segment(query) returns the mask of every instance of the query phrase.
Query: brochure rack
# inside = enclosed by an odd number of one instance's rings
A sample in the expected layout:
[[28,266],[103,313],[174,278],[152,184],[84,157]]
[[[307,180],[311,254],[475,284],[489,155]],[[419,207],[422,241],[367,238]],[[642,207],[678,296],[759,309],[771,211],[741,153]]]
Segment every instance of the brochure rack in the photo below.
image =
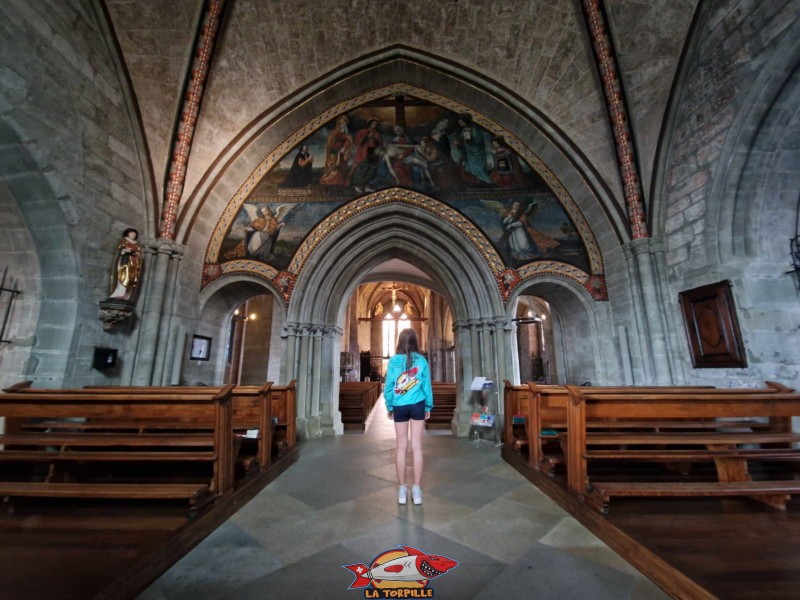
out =
[[502,446],[499,425],[499,420],[497,416],[498,403],[497,392],[493,382],[483,377],[476,377],[469,388],[473,393],[474,402],[476,410],[471,417],[469,434],[473,445],[479,446],[486,444],[496,446]]

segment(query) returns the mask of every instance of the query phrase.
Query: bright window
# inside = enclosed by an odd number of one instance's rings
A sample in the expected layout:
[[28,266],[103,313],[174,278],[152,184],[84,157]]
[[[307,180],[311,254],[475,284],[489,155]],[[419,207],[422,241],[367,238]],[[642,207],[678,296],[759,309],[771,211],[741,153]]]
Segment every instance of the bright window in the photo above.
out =
[[390,356],[394,353],[396,346],[397,324],[391,313],[387,313],[384,319],[382,329],[382,348],[383,356]]

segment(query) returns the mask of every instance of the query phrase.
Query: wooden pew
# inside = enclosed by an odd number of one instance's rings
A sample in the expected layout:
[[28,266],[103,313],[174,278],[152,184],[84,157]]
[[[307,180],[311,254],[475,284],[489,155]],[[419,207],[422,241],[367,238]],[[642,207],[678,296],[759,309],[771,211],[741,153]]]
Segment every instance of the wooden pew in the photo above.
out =
[[344,429],[365,429],[366,421],[381,393],[381,382],[365,381],[367,382],[341,382],[339,392],[339,409],[341,413]]
[[[569,394],[567,444],[567,481],[569,489],[606,513],[611,499],[616,496],[752,496],[778,508],[784,508],[789,495],[800,493],[800,480],[751,481],[748,468],[750,461],[800,461],[800,451],[791,445],[800,441],[800,434],[785,432],[786,420],[800,414],[800,396],[780,389],[760,390],[725,389],[614,393],[595,389],[567,386]],[[640,481],[624,464],[632,462],[704,462],[715,463],[718,478],[714,481]],[[595,460],[616,460],[620,465],[612,483],[589,478],[587,462]],[[766,430],[760,428],[757,419],[772,419]],[[625,427],[635,427],[638,431],[626,432]]]
[[[506,446],[523,455],[527,453],[528,463],[531,467],[536,467],[538,463],[534,461],[529,442],[532,438],[532,426],[531,391],[527,384],[516,386],[504,379],[504,412],[503,437]],[[514,422],[515,418],[523,421],[519,423]]]
[[[268,382],[260,386],[231,386],[232,421],[235,434],[244,439],[248,430],[258,430],[255,454],[237,454],[245,474],[249,475],[258,470],[269,465],[271,457],[272,436],[272,404],[269,400],[272,383]],[[3,391],[39,393],[80,394],[84,390],[109,394],[122,394],[145,395],[179,393],[183,394],[204,395],[221,391],[224,387],[212,386],[87,386],[83,388],[52,389],[30,388],[30,382],[21,382]],[[173,419],[160,420],[156,419],[115,420],[112,424],[106,420],[99,425],[106,429],[113,427],[121,430],[133,429],[145,432],[179,428],[189,430],[213,429],[214,423],[208,415],[191,417],[187,415],[180,420],[179,424]],[[71,426],[89,430],[97,429],[99,424],[89,421],[85,423]]]
[[[87,390],[32,390],[0,394],[0,416],[6,417],[11,426],[0,438],[0,460],[5,463],[50,464],[50,474],[56,465],[104,464],[108,465],[157,462],[173,464],[211,463],[211,473],[207,483],[171,483],[154,478],[131,486],[124,482],[52,482],[49,474],[45,481],[13,481],[4,473],[0,494],[5,497],[38,496],[96,498],[171,498],[180,497],[188,499],[194,510],[211,496],[226,494],[233,490],[235,447],[232,424],[231,385],[219,390],[207,390],[203,393],[180,394],[173,389],[168,393],[135,394],[128,392],[110,392]],[[117,427],[118,422],[148,421],[172,421],[173,427],[146,431]],[[214,423],[212,429],[202,432],[188,431],[182,425],[182,419]],[[40,422],[29,427],[23,423],[32,419]],[[90,421],[97,429],[84,427]]]
[[278,458],[296,447],[296,381],[292,380],[288,385],[273,385],[270,390],[271,409],[270,413],[276,423],[275,435],[272,441],[272,450]]
[[[538,432],[536,441],[529,450],[529,461],[532,466],[552,475],[556,465],[564,463],[563,452],[564,448],[563,439],[559,439],[559,434],[565,432],[567,427],[567,407],[569,403],[569,394],[565,385],[544,385],[528,382],[530,392],[529,417],[529,440]],[[711,393],[721,389],[710,386],[599,386],[584,388],[595,393],[656,393],[669,390],[674,392],[702,390],[707,390]],[[743,393],[773,393],[790,391],[786,387],[774,382],[766,382],[767,387],[762,389],[739,389]],[[627,427],[638,427],[635,423],[630,422]],[[549,447],[550,451],[545,450]]]
[[[288,450],[296,446],[296,408],[295,381],[285,386],[278,386],[268,382],[260,386],[235,386],[231,391],[232,416],[234,429],[242,436],[246,430],[258,429],[256,460],[250,466],[264,468],[269,465],[273,454],[282,455]],[[5,389],[6,392],[27,392],[80,393],[85,389],[110,393],[158,394],[179,392],[183,394],[195,394],[204,395],[223,388],[210,386],[89,386],[85,388],[44,390],[30,387],[31,381],[24,381]],[[146,424],[137,419],[127,423],[120,421],[116,423],[118,428],[136,428],[161,429],[174,427],[174,423],[167,421],[162,423],[149,418]],[[182,420],[183,426],[188,429],[192,425],[187,417]],[[270,439],[274,429],[277,433],[277,441]],[[201,422],[196,419],[191,422],[200,426]]]
[[426,429],[435,430],[450,430],[454,416],[457,400],[456,384],[448,382],[432,382],[432,388],[434,400],[434,405],[429,419],[426,423]]
[[[239,385],[231,388],[231,408],[234,433],[246,441],[251,439],[245,437],[248,431],[258,430],[258,436],[255,440],[256,449],[254,454],[238,453],[238,459],[246,475],[250,475],[254,472],[269,466],[272,452],[272,402],[270,402],[270,390],[273,383],[268,381],[261,385]],[[162,394],[178,391],[183,394],[207,394],[209,390],[222,390],[218,386],[87,386],[84,389],[114,393],[124,391],[137,394]],[[206,418],[198,418],[191,420],[185,418],[181,420],[180,426],[187,429],[210,429],[215,424]],[[147,422],[138,422],[143,432],[162,429],[176,429],[176,423],[169,421],[158,422],[151,420]],[[125,427],[128,423],[118,422],[117,427]],[[131,425],[137,425],[135,420]],[[87,427],[93,427],[90,422]]]

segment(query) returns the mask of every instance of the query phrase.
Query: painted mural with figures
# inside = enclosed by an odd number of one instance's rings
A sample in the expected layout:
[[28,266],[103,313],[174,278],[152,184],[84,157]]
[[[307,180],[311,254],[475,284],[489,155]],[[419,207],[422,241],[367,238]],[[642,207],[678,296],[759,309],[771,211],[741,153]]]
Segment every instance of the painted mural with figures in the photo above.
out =
[[257,261],[284,272],[309,233],[333,212],[356,198],[387,188],[406,188],[436,199],[468,218],[489,240],[507,267],[513,269],[538,261],[562,263],[589,275],[599,272],[587,251],[587,226],[576,227],[576,206],[568,212],[547,182],[511,145],[508,139],[478,124],[472,113],[453,110],[414,96],[394,94],[377,99],[337,115],[306,135],[276,159],[232,213],[212,262],[218,266],[230,261]]

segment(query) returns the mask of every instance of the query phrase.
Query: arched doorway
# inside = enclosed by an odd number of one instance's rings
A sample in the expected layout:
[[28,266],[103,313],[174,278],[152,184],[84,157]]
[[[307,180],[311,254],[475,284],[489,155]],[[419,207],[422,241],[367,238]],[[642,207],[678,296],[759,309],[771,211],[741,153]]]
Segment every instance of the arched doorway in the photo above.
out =
[[[465,397],[470,382],[476,374],[502,381],[511,373],[506,357],[511,330],[495,275],[489,265],[486,254],[491,252],[491,244],[476,244],[477,230],[467,232],[442,217],[450,209],[435,200],[414,192],[395,188],[365,197],[360,212],[346,206],[347,218],[334,214],[331,219],[337,223],[307,256],[313,268],[303,270],[294,287],[287,313],[286,331],[287,343],[284,379],[296,379],[298,392],[298,433],[310,437],[343,431],[338,411],[339,355],[349,299],[367,273],[382,263],[398,258],[429,276],[431,289],[441,296],[452,309],[455,347],[455,378],[460,398]],[[462,436],[469,429],[469,409],[459,403],[456,412],[456,428]]]
[[446,299],[432,288],[433,282],[426,274],[409,263],[393,258],[377,266],[365,275],[348,303],[341,350],[353,364],[352,368],[342,374],[342,381],[367,380],[382,380],[385,375],[388,359],[394,352],[398,336],[403,329],[414,328],[429,363],[433,382],[455,382],[454,341],[452,311]]
[[553,339],[552,315],[549,304],[544,300],[536,296],[522,295],[518,297],[514,321],[516,325],[517,337],[517,348],[519,364],[519,382],[533,381],[545,384],[553,383],[556,379],[557,368],[556,366]]
[[[599,190],[579,171],[580,155],[565,161],[562,149],[555,153],[550,128],[537,129],[535,117],[526,110],[518,112],[489,92],[497,87],[478,88],[424,60],[409,60],[406,49],[397,49],[387,61],[366,64],[342,79],[330,76],[314,103],[291,103],[286,112],[253,125],[235,154],[219,160],[224,175],[201,197],[221,215],[212,232],[205,232],[206,223],[197,220],[197,236],[208,234],[202,285],[234,273],[250,273],[272,283],[287,304],[284,335],[286,354],[280,381],[298,380],[298,434],[310,437],[342,431],[336,408],[342,351],[348,352],[350,297],[372,267],[399,258],[429,274],[433,289],[449,307],[453,333],[449,373],[464,397],[474,376],[483,376],[498,382],[515,377],[512,315],[505,298],[520,283],[547,275],[569,277],[579,286],[606,286],[602,252],[588,219],[601,223],[605,243],[614,245],[613,212],[606,214],[598,203]],[[443,121],[452,140],[483,139],[483,151],[494,158],[498,177],[509,168],[522,176],[520,182],[507,178],[486,179],[467,168],[467,153],[452,147],[449,160],[411,160],[418,149],[425,157],[437,157],[428,138]],[[289,175],[294,157],[304,149],[313,151],[315,175],[299,187]],[[360,136],[368,134],[375,115],[392,112],[378,128],[385,142],[361,157],[356,150]],[[352,180],[332,170],[341,149],[349,147],[350,159],[343,159]],[[255,231],[271,240],[263,254],[248,243]],[[459,433],[469,430],[469,410],[457,415]],[[404,131],[419,141],[419,147],[400,140]],[[469,98],[474,113],[465,114],[460,98]],[[400,158],[417,167],[404,175]],[[467,171],[453,173],[454,163]]]
[[[537,379],[546,383],[579,385],[587,382],[597,385],[609,383],[609,375],[618,372],[616,351],[602,346],[602,340],[615,340],[608,304],[595,302],[586,290],[565,279],[550,277],[541,277],[522,287],[508,303],[515,323],[515,348],[529,350],[534,347],[542,361],[542,371]],[[525,382],[523,375],[528,371],[520,362],[522,352],[515,352],[515,383]],[[538,335],[538,344],[531,343],[531,335]],[[532,364],[528,369],[533,372]]]

